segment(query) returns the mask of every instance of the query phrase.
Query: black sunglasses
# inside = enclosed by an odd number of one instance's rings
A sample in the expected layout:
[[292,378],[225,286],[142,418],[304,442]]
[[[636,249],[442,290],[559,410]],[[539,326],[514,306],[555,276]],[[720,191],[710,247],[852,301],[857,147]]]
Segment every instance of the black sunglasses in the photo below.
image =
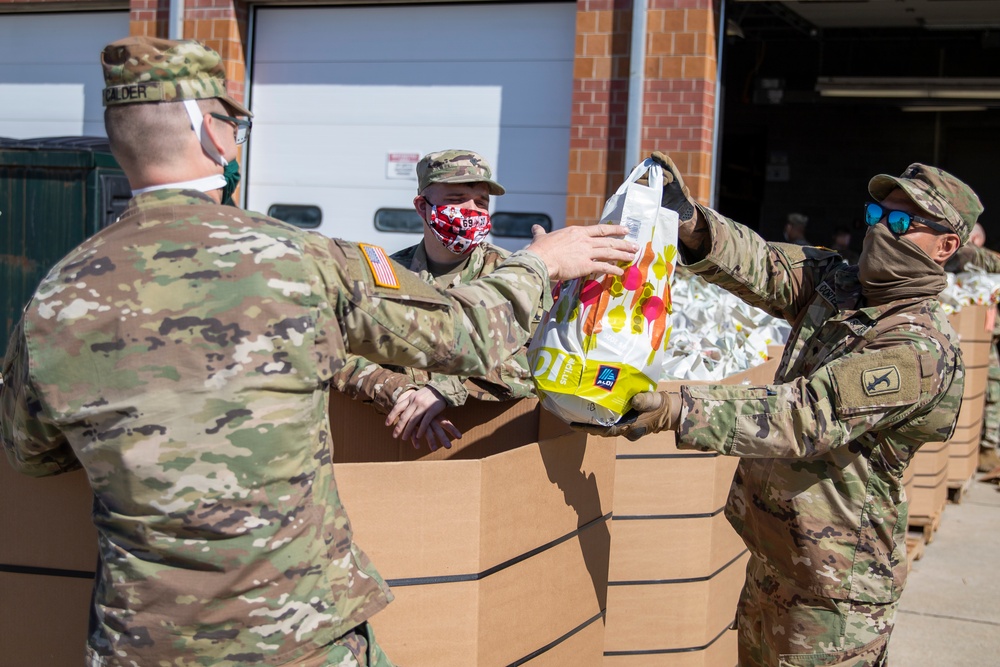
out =
[[903,235],[908,231],[913,221],[917,222],[939,232],[946,233],[955,233],[955,231],[934,221],[899,210],[890,210],[876,203],[866,203],[865,208],[865,222],[867,226],[872,227],[879,223],[885,217],[890,230],[897,235]]
[[235,140],[237,145],[245,143],[249,136],[252,126],[252,122],[248,119],[237,118],[214,112],[209,113],[214,118],[234,124],[235,128]]

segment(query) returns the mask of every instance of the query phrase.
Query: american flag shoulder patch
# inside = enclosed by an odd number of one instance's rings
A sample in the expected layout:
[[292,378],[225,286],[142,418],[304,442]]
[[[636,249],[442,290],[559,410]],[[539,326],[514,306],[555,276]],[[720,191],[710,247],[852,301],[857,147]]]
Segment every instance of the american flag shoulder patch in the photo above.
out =
[[376,286],[395,289],[400,289],[400,284],[391,261],[385,252],[381,247],[362,243],[359,246],[363,252],[366,260],[373,274]]

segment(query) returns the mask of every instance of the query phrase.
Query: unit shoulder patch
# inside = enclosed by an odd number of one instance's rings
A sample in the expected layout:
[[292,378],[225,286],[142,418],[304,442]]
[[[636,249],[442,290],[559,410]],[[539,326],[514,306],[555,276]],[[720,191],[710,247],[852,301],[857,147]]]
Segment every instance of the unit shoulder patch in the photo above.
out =
[[888,366],[875,369],[871,369],[863,371],[862,376],[862,385],[867,396],[876,396],[884,394],[895,393],[900,391],[900,375],[897,366]]
[[382,247],[361,243],[359,245],[372,273],[375,284],[380,287],[394,289],[400,289],[400,283],[392,262]]
[[852,354],[831,364],[829,370],[836,392],[835,400],[838,414],[846,416],[913,404],[919,400],[921,372],[916,351],[909,346],[901,345],[889,348]]

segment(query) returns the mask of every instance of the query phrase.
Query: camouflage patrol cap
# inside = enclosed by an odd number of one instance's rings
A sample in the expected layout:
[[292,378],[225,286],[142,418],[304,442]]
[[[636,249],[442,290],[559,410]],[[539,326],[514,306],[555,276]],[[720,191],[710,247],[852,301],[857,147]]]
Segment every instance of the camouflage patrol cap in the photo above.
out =
[[503,195],[506,191],[501,185],[493,180],[492,170],[488,162],[480,155],[472,151],[462,150],[446,150],[427,154],[417,163],[416,170],[418,178],[418,193],[433,183],[467,183],[482,182],[487,183],[491,195]]
[[175,41],[151,37],[134,36],[119,40],[107,45],[101,55],[105,84],[103,95],[104,106],[134,103],[175,101],[219,98],[234,109],[238,115],[252,116],[251,112],[227,95],[224,64],[220,55],[210,48],[194,40]]
[[974,191],[966,184],[952,175],[938,168],[914,162],[898,178],[883,173],[871,179],[868,186],[869,192],[876,200],[881,201],[895,188],[901,188],[912,201],[932,216],[943,220],[960,236],[963,246],[968,240],[972,229],[983,210],[983,206]]

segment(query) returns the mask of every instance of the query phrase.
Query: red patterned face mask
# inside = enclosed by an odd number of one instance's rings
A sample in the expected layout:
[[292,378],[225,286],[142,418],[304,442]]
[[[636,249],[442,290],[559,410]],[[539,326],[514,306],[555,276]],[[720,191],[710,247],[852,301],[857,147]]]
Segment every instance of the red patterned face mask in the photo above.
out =
[[429,219],[427,223],[432,232],[446,249],[460,256],[469,253],[482,242],[491,230],[490,214],[473,209],[460,208],[453,205],[444,205],[436,206],[428,202],[430,210]]

